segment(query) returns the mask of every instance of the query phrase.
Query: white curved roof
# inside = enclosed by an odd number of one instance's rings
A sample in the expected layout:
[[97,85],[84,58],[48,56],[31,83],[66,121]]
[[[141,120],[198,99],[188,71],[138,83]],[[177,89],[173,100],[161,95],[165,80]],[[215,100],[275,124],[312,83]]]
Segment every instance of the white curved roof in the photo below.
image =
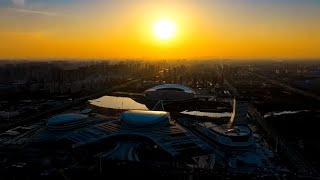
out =
[[178,89],[183,91],[187,93],[190,93],[195,94],[195,91],[191,88],[187,86],[179,84],[162,84],[164,85],[159,85],[151,88],[147,90],[146,91],[146,92],[151,91],[155,91],[163,89]]
[[138,127],[145,127],[164,126],[168,124],[169,123],[170,113],[162,111],[153,111],[135,110],[131,110],[129,111],[123,112],[121,115],[121,121],[125,124],[129,126]]
[[62,125],[62,126],[67,124],[71,124],[82,120],[88,117],[87,115],[71,113],[67,114],[63,114],[55,116],[49,119],[47,125],[50,126],[58,126]]

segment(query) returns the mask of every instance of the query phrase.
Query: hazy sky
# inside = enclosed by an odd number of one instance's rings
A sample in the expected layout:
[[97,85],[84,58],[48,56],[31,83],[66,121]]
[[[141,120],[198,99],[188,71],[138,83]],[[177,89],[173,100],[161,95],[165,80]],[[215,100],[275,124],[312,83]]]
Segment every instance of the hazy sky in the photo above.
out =
[[[143,58],[147,59],[176,58],[237,58],[241,59],[248,58],[277,58],[286,59],[309,58],[320,58],[320,0],[0,0],[0,58]],[[156,37],[153,31],[154,24],[161,19],[171,20],[176,25],[176,35],[171,39],[163,41]]]

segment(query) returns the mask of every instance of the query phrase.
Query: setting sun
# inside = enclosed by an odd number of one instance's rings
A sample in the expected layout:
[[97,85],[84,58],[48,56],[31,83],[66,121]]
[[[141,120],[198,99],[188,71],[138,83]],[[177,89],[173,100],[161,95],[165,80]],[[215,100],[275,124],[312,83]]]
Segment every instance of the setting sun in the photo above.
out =
[[160,39],[169,39],[173,37],[175,33],[176,29],[174,23],[170,21],[166,20],[161,20],[157,22],[156,23],[154,26],[154,32],[156,36]]

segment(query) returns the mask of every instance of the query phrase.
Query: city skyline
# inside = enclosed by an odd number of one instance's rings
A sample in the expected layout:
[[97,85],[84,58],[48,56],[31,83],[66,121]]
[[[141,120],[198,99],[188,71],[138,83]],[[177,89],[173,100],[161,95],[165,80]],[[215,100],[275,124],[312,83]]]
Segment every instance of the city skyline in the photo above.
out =
[[[263,0],[259,1],[248,0],[242,1],[225,1],[219,0],[211,1],[205,0],[197,1],[191,0],[181,1],[177,0],[171,1],[162,1],[126,0],[121,2],[113,0],[108,1],[94,0],[89,2],[81,0],[61,0],[57,1],[35,0],[0,0],[0,38],[2,42],[0,46],[0,58],[16,59],[25,58],[43,59],[48,58],[111,58],[118,59],[127,58],[150,59],[190,59],[194,58],[241,59],[320,59],[320,53],[317,49],[320,45],[320,24],[318,20],[320,16],[320,2],[315,0],[298,0],[290,1],[286,0],[272,1]],[[175,32],[171,39],[159,39],[153,31],[155,24],[163,19],[168,20],[175,25]]]

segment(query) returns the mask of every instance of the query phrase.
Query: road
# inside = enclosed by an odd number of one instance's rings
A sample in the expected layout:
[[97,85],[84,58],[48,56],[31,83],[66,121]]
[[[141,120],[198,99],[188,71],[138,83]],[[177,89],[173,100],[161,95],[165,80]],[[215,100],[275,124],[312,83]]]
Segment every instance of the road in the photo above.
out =
[[296,150],[296,148],[291,145],[290,145],[280,138],[280,136],[264,119],[260,114],[255,108],[251,106],[248,112],[253,118],[263,129],[263,130],[267,132],[269,137],[271,137],[277,144],[278,149],[286,154],[287,158],[295,168],[296,169],[298,174],[306,175],[313,174],[317,174],[317,171],[299,154]]
[[229,91],[231,91],[233,96],[239,96],[239,94],[236,88],[233,87],[231,83],[229,83],[229,81],[224,77],[221,76],[223,76],[219,71],[217,68],[215,72],[220,78],[222,77],[224,79],[224,83],[227,87]]
[[320,96],[307,92],[297,88],[295,88],[285,83],[283,83],[279,81],[272,79],[269,78],[265,76],[258,74],[250,72],[248,72],[248,73],[256,76],[261,79],[266,80],[275,85],[281,86],[282,87],[289,91],[293,92],[306,96],[313,98],[319,101],[320,101]]

